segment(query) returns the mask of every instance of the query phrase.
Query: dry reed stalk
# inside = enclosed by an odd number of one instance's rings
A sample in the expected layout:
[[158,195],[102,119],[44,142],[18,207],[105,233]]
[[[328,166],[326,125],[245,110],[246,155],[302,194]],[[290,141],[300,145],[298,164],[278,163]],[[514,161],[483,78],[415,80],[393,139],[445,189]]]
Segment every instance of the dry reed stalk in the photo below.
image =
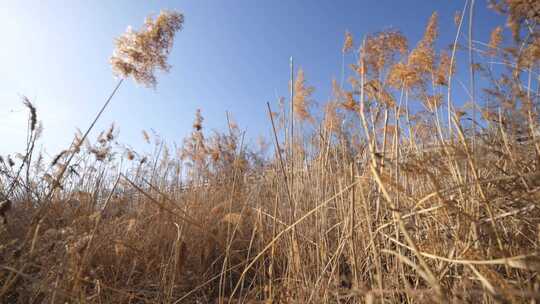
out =
[[[272,247],[274,243],[278,240],[286,233],[293,230],[296,226],[309,217],[321,208],[343,193],[343,192],[347,191],[359,182],[354,182],[354,183],[342,189],[342,191],[336,194],[330,198],[319,204],[308,212],[302,216],[293,223],[286,228],[281,231],[253,258],[251,262],[247,264],[247,265],[242,272],[241,278],[245,276],[248,270],[251,269],[258,259],[262,257],[265,252]],[[239,287],[238,283],[232,291],[233,296]]]

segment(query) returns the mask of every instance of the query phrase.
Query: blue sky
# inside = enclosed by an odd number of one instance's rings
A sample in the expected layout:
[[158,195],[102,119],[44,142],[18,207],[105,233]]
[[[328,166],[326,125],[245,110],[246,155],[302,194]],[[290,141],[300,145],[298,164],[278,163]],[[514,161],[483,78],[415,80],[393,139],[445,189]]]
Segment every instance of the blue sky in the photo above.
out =
[[[185,14],[185,29],[178,34],[170,58],[171,72],[159,76],[156,90],[140,87],[131,80],[123,85],[95,130],[102,130],[114,122],[120,129],[119,141],[137,148],[143,148],[142,130],[154,129],[169,142],[180,142],[190,131],[196,108],[202,109],[206,129],[223,129],[226,125],[225,111],[229,111],[243,129],[247,129],[248,138],[254,143],[256,136],[269,134],[270,126],[266,113],[266,101],[275,102],[277,96],[287,96],[290,56],[304,69],[308,83],[316,87],[315,98],[320,105],[329,98],[332,78],[340,79],[341,70],[341,49],[345,30],[350,30],[358,42],[365,34],[390,28],[401,29],[413,47],[423,33],[426,22],[433,11],[438,11],[440,16],[440,45],[445,46],[452,42],[456,30],[453,21],[454,12],[463,8],[464,1],[418,1],[367,0],[363,1],[209,1],[205,0],[181,1],[17,1],[0,0],[0,129],[0,155],[24,150],[26,118],[27,113],[20,101],[21,95],[26,95],[34,102],[45,127],[41,143],[50,156],[69,146],[77,127],[85,129],[115,85],[108,61],[113,49],[113,39],[124,32],[128,25],[138,28],[149,13],[157,14],[162,9],[176,9]],[[477,1],[474,25],[475,39],[487,41],[492,27],[505,23],[502,17],[487,9],[485,1]]]

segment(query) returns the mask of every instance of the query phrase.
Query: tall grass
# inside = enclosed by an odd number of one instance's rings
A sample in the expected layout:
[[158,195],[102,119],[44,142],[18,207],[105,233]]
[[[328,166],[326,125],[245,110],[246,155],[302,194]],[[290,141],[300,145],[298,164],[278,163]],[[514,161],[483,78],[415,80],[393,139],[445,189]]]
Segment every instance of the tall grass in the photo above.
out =
[[[535,302],[539,300],[540,188],[538,128],[540,17],[538,4],[531,1],[499,1],[493,7],[507,15],[514,37],[503,38],[504,30],[496,27],[489,44],[461,38],[466,11],[457,15],[456,43],[449,51],[436,49],[438,17],[432,14],[423,37],[412,49],[406,37],[394,30],[371,34],[354,46],[352,35],[347,32],[342,60],[353,60],[348,86],[333,84],[334,96],[318,117],[310,98],[312,90],[301,68],[291,88],[292,109],[273,112],[268,103],[268,124],[273,133],[274,155],[269,157],[264,147],[250,147],[244,143],[244,133],[228,114],[228,130],[208,134],[201,111],[196,114],[192,132],[178,148],[169,146],[157,135],[143,134],[154,152],[146,155],[115,143],[114,126],[100,134],[94,143],[80,134],[73,147],[46,164],[41,155],[33,156],[34,144],[39,136],[36,109],[25,99],[30,112],[28,147],[16,162],[10,157],[0,159],[0,214],[5,220],[0,229],[0,302],[7,303],[335,303],[414,302]],[[472,78],[482,78],[483,94],[470,103],[455,99],[452,82],[456,77],[459,51],[470,49],[475,53]],[[143,79],[155,86],[151,68]]]

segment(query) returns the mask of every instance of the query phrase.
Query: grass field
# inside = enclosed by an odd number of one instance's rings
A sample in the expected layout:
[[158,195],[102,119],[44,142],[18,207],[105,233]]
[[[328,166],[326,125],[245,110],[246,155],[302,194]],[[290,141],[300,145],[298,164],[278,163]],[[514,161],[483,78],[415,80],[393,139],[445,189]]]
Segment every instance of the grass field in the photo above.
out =
[[[509,21],[494,30],[489,42],[466,39],[468,11],[457,12],[455,24],[438,25],[437,14],[425,17],[427,25],[421,41],[410,41],[397,30],[388,30],[359,38],[347,32],[343,47],[344,68],[355,72],[343,85],[333,82],[333,99],[319,108],[313,103],[309,77],[300,69],[294,69],[290,95],[276,108],[268,107],[268,127],[274,134],[256,147],[247,145],[242,128],[228,115],[228,129],[214,133],[205,131],[203,113],[197,111],[191,135],[178,146],[170,146],[156,135],[142,134],[154,152],[145,155],[117,143],[114,125],[96,138],[88,138],[93,125],[50,162],[33,150],[40,135],[39,114],[29,99],[23,99],[29,111],[27,148],[17,156],[0,158],[0,303],[448,303],[537,303],[540,299],[540,135],[539,131],[540,3],[526,0],[503,0],[493,4]],[[168,70],[167,59],[175,34],[182,35],[183,15],[165,11],[141,29],[118,37],[111,63],[121,81],[130,77],[143,85],[156,86],[155,68]],[[439,26],[455,27],[457,42],[442,50],[434,48]],[[465,102],[454,98],[457,86],[483,92]],[[454,80],[455,72],[477,80],[458,85]],[[456,62],[467,62],[473,53],[475,60],[463,71],[455,71]],[[514,35],[501,36],[506,25]],[[101,110],[114,100],[114,91]]]

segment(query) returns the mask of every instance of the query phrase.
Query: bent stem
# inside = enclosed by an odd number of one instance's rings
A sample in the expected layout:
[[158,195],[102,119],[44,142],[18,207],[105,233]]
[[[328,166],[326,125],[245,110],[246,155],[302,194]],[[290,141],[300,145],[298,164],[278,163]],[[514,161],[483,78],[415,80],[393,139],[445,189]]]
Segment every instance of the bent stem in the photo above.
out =
[[49,200],[52,196],[57,188],[61,185],[61,181],[66,170],[82,144],[86,139],[93,128],[105,110],[116,93],[123,82],[124,78],[120,79],[115,87],[88,128],[81,138],[76,142],[74,148],[71,152],[72,152],[58,175],[54,184],[47,196],[46,195],[45,201]]

